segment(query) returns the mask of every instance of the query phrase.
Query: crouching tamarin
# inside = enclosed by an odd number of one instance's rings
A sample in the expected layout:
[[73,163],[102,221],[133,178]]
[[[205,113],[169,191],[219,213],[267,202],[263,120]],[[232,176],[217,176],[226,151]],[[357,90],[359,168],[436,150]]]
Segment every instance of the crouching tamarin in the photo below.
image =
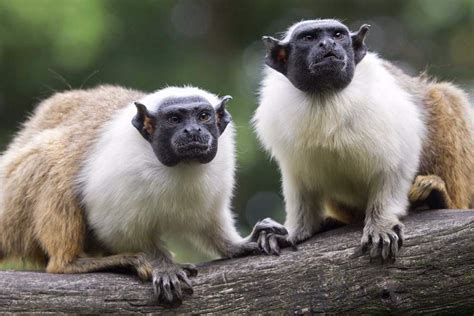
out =
[[[472,203],[474,188],[474,147],[471,109],[465,94],[452,84],[439,82],[421,77],[410,77],[393,65],[367,50],[364,39],[370,26],[364,24],[357,32],[352,32],[340,21],[327,19],[298,22],[290,27],[281,40],[270,37],[263,37],[266,50],[264,79],[261,84],[260,103],[254,117],[256,131],[262,143],[278,163],[281,170],[287,217],[285,225],[289,231],[289,241],[300,242],[320,231],[329,215],[344,222],[364,221],[362,249],[369,252],[371,257],[394,258],[403,242],[403,227],[399,218],[407,213],[410,203],[414,208],[425,204],[432,208],[468,208]],[[283,245],[287,241],[283,238],[278,238]]]
[[[164,302],[181,301],[184,291],[192,291],[189,276],[197,273],[193,266],[175,263],[162,240],[166,236],[187,240],[207,252],[223,257],[234,257],[262,251],[257,242],[261,232],[286,233],[284,227],[268,219],[259,222],[247,238],[241,238],[235,227],[230,208],[234,179],[234,131],[225,104],[231,97],[220,98],[203,90],[191,87],[170,87],[148,94],[115,86],[101,86],[93,89],[72,91],[56,94],[39,105],[0,159],[0,249],[4,257],[16,257],[44,264],[48,273],[78,273],[107,270],[133,269],[144,280],[152,280],[157,297]],[[98,252],[106,256],[94,257],[90,254]]]

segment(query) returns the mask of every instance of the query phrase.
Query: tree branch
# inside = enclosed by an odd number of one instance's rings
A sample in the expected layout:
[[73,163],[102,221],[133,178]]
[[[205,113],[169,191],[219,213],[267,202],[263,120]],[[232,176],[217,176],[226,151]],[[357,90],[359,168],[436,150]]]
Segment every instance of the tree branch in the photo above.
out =
[[178,313],[255,313],[262,312],[315,313],[375,313],[386,312],[406,314],[419,313],[435,313],[472,314],[474,310],[474,210],[440,210],[410,215],[405,221],[406,240],[399,257],[394,264],[369,263],[368,257],[355,255],[361,236],[361,227],[350,226],[320,234],[300,246],[298,252],[284,251],[280,257],[266,256],[256,256],[231,260],[221,260],[203,264],[199,268],[199,275],[193,279],[195,293],[186,299],[181,306],[173,308],[158,306],[153,299],[152,283],[142,283],[134,276],[105,273],[74,275],[57,275],[35,272],[22,272],[6,271],[0,272],[0,312],[55,312],[96,313],[144,313],[170,311]]

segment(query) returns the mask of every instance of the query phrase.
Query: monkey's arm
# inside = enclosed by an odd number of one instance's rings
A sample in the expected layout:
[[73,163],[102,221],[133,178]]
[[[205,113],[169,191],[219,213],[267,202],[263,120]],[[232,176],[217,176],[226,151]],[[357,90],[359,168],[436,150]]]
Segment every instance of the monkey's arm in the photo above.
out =
[[235,226],[233,218],[230,210],[226,208],[217,214],[214,219],[212,227],[206,227],[203,231],[199,231],[194,234],[190,235],[190,241],[200,248],[206,249],[211,253],[217,254],[222,257],[229,258],[238,257],[265,252],[266,253],[279,254],[279,248],[266,250],[258,243],[262,236],[288,236],[287,230],[284,226],[269,218],[257,222],[252,231],[248,236],[244,238],[240,236]]
[[365,216],[365,223],[361,240],[362,248],[362,252],[369,252],[371,258],[381,257],[384,260],[395,257],[403,243],[403,225],[398,218],[405,214],[408,202],[407,196],[410,185],[409,181],[396,176],[385,175],[379,182],[379,185],[374,185],[373,192],[370,197]]
[[259,247],[266,252],[279,253],[280,248],[291,247],[296,250],[296,244],[306,240],[315,234],[341,227],[348,223],[338,218],[328,217],[325,213],[322,196],[319,192],[309,190],[297,181],[293,174],[282,168],[283,182],[283,189],[285,197],[286,209],[287,216],[285,226],[289,230],[289,235],[281,235],[264,232],[261,233],[258,240]]
[[299,243],[309,238],[318,232],[319,232],[324,221],[324,212],[322,196],[319,192],[309,190],[302,185],[295,177],[296,176],[282,167],[283,185],[283,190],[285,198],[285,205],[287,217],[285,222],[285,226],[289,231],[289,241],[292,243]]

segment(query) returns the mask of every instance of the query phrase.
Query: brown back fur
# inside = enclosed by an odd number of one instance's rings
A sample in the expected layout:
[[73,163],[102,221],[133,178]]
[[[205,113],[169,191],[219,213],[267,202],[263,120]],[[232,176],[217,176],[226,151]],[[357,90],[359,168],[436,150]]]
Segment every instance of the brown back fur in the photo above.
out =
[[461,90],[449,83],[430,83],[423,104],[427,114],[428,139],[425,143],[419,174],[426,175],[432,174],[437,175],[444,180],[448,194],[457,208],[465,208],[472,207],[474,190],[474,146],[473,129],[471,119],[470,106],[466,96]]
[[1,250],[5,255],[33,260],[44,264],[53,255],[61,262],[51,262],[47,270],[52,272],[67,261],[71,261],[84,251],[86,225],[83,211],[80,206],[73,181],[81,166],[79,162],[84,161],[84,156],[96,139],[101,128],[110,119],[114,112],[143,96],[142,92],[111,86],[101,86],[88,90],[75,90],[57,94],[39,104],[33,115],[23,126],[0,160],[3,176],[2,188],[4,197],[4,204],[0,212],[0,238]]
[[413,96],[414,102],[420,106],[424,114],[428,133],[424,143],[420,166],[419,175],[438,175],[445,183],[447,191],[456,208],[464,208],[473,207],[474,200],[474,129],[472,119],[472,109],[465,93],[454,85],[446,82],[439,83],[423,74],[419,77],[411,77],[387,61],[384,66],[398,79],[398,83]]

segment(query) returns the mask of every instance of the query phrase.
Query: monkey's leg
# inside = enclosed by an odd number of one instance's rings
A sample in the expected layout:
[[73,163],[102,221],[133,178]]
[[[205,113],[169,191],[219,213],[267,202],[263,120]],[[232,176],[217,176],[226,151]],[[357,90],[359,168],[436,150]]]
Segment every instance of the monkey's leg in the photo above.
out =
[[449,195],[446,189],[445,183],[439,176],[435,175],[418,175],[415,180],[411,187],[409,194],[409,200],[412,206],[416,208],[417,206],[426,205],[431,209],[435,209],[456,208]]
[[131,271],[135,271],[141,279],[145,281],[152,280],[154,291],[158,300],[165,303],[178,303],[182,301],[183,293],[192,294],[192,285],[189,277],[197,275],[197,271],[193,264],[178,264],[173,262],[169,253],[155,251],[153,255],[144,253],[128,254],[121,254],[98,258],[79,258],[66,265],[59,271],[54,271],[57,273],[82,273],[102,271],[116,272]]
[[[137,253],[135,254],[120,254],[103,257],[79,257],[68,263],[64,263],[60,265],[57,265],[58,257],[56,256],[51,257],[50,262],[47,267],[47,272],[54,273],[72,273],[70,274],[80,273],[97,272],[101,271],[118,272],[134,270],[142,280],[150,280],[152,275],[152,267],[147,258],[147,255],[143,253]],[[60,259],[59,259],[61,261],[65,261]]]
[[74,193],[68,186],[63,184],[60,177],[49,178],[48,186],[45,186],[38,198],[35,208],[36,219],[34,223],[34,232],[41,247],[46,253],[49,258],[46,271],[53,273],[82,273],[108,270],[135,269],[141,279],[151,279],[151,267],[142,254],[122,254],[101,258],[83,257],[86,232],[86,228],[83,210],[81,209]]

